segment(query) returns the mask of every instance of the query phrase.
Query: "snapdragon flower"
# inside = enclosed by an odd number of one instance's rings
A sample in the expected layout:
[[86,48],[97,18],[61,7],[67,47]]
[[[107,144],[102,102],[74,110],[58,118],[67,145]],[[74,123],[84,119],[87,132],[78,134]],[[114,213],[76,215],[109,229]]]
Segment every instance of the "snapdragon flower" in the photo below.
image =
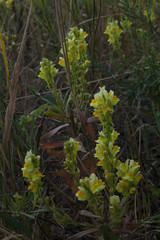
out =
[[94,112],[93,114],[99,118],[101,122],[107,121],[107,117],[111,115],[113,112],[113,108],[119,101],[119,99],[115,96],[113,91],[111,89],[110,92],[106,91],[104,86],[101,88],[100,86],[100,90],[96,95],[95,93],[94,98],[90,104],[90,106],[93,106],[94,108]]
[[[86,51],[87,47],[88,44],[86,43],[85,39],[88,35],[87,33],[82,30],[84,29],[79,29],[76,27],[72,27],[74,28],[71,28],[65,40],[66,40],[66,47],[69,64],[70,70],[72,72],[76,70],[78,65],[79,72],[82,71],[85,73],[88,71],[88,66],[90,63],[90,62],[87,57]],[[63,67],[65,67],[65,64],[64,57],[60,57],[59,60],[59,64]],[[61,51],[62,55],[64,54],[62,48]]]
[[111,19],[113,20],[109,21],[108,20],[108,24],[106,28],[104,33],[108,35],[109,36],[108,40],[109,44],[112,44],[113,46],[113,48],[114,50],[119,49],[120,45],[121,33],[123,33],[123,31],[118,25],[118,21],[116,20]]
[[93,201],[95,196],[101,191],[105,188],[105,186],[101,179],[97,179],[99,178],[93,173],[89,176],[91,177],[85,177],[84,179],[80,179],[80,186],[77,188],[79,189],[77,193],[76,192],[76,197],[81,201],[87,201],[91,202]]
[[54,78],[56,74],[58,71],[58,70],[55,66],[52,61],[48,60],[47,58],[43,58],[41,62],[40,63],[41,66],[40,69],[39,77],[44,80],[45,80],[47,84],[49,89],[50,89],[50,87],[51,85],[53,89],[55,88],[54,83]]
[[29,184],[28,189],[32,191],[34,194],[34,199],[35,201],[37,197],[42,188],[42,185],[41,178],[45,176],[39,171],[40,156],[35,156],[37,155],[33,154],[31,150],[29,151],[28,151],[25,157],[24,163],[24,167],[22,168],[23,176]]
[[125,163],[121,163],[117,168],[118,172],[117,171],[117,176],[121,178],[121,179],[118,183],[116,188],[118,192],[122,193],[123,195],[127,195],[128,193],[132,194],[136,192],[136,187],[141,179],[142,177],[142,175],[140,171],[139,172],[140,166],[136,161],[127,159]]

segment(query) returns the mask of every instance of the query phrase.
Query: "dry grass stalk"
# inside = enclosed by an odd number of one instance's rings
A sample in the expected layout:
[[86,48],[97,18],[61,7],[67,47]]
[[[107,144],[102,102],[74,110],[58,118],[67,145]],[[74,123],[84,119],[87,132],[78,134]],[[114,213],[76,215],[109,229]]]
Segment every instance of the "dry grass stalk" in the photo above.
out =
[[25,29],[21,45],[20,50],[18,55],[17,60],[15,64],[13,75],[10,86],[9,90],[10,98],[7,108],[5,116],[5,124],[3,136],[3,149],[5,153],[8,149],[8,145],[10,134],[11,127],[12,123],[13,116],[15,111],[16,101],[16,97],[18,84],[20,72],[22,61],[24,48],[25,46],[27,36],[27,32],[31,16],[32,4],[32,0],[30,2],[30,7],[27,20]]

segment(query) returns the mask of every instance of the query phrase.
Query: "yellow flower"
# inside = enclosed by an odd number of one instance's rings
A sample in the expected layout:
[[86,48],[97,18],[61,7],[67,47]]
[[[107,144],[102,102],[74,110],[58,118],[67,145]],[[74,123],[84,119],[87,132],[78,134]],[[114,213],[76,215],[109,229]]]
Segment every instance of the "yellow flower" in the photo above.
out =
[[31,183],[28,187],[29,190],[33,190],[35,187],[36,186],[32,184]]
[[27,163],[26,164],[25,162],[24,167],[29,168],[27,167],[31,167],[31,164]]
[[64,58],[60,57],[59,64],[60,65],[63,67],[65,66]]
[[109,44],[112,44],[113,46],[113,48],[114,50],[119,48],[120,46],[120,36],[123,31],[120,27],[119,29],[118,22],[117,20],[110,20],[112,21],[108,22],[108,24],[106,28],[104,33],[108,35],[109,36],[108,40]]
[[78,187],[79,191],[76,194],[76,198],[77,196],[78,200],[82,201],[89,200],[87,201],[92,201],[93,199],[93,194],[95,194],[95,195],[99,193],[99,192],[105,188],[105,186],[101,179],[98,179],[96,175],[93,173],[89,176],[91,177],[85,177],[84,179],[80,179],[80,186]]
[[86,192],[85,188],[81,187],[79,187],[79,189],[77,193],[76,192],[76,197],[77,197],[79,201],[84,201],[88,200],[87,192]]

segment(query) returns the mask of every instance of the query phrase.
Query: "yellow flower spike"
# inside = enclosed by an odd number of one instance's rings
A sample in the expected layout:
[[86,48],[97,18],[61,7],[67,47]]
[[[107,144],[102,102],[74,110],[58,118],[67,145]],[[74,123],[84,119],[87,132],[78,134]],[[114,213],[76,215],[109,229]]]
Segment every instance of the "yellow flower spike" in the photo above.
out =
[[39,166],[40,156],[36,156],[31,150],[29,151],[27,151],[27,153],[25,157],[24,164],[24,168],[21,169],[23,173],[23,177],[25,177],[27,182],[29,183],[28,190],[31,190],[33,192],[34,196],[34,203],[35,203],[38,196],[42,188],[41,176],[42,177],[44,177],[39,170]]

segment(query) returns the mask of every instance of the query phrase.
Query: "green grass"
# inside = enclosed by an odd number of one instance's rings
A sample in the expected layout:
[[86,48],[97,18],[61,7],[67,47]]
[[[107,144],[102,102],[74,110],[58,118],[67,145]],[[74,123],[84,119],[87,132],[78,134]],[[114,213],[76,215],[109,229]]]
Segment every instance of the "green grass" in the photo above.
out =
[[[159,178],[160,110],[160,53],[159,46],[160,42],[159,13],[160,5],[158,1],[144,0],[138,1],[121,0],[110,1],[66,0],[57,1],[45,0],[33,1],[32,10],[26,42],[22,60],[16,96],[16,104],[11,128],[9,132],[8,146],[6,151],[3,145],[3,135],[6,124],[5,116],[10,97],[10,91],[7,86],[6,66],[6,54],[8,62],[9,78],[9,85],[11,85],[14,68],[21,44],[28,14],[30,1],[13,0],[11,7],[7,9],[4,3],[0,4],[0,31],[3,35],[5,45],[5,55],[1,45],[0,52],[0,198],[1,202],[0,213],[0,238],[25,239],[71,239],[124,239],[153,239],[159,239],[159,225],[160,221],[159,210]],[[108,212],[108,203],[106,192],[101,192],[104,199],[104,212],[103,217],[94,216],[92,207],[87,208],[87,202],[81,202],[76,199],[75,193],[78,186],[73,176],[64,169],[63,164],[65,158],[62,145],[71,137],[81,142],[84,151],[78,153],[78,165],[81,171],[81,177],[89,176],[93,172],[97,171],[98,176],[104,178],[101,167],[96,167],[93,149],[101,127],[96,119],[92,118],[94,110],[88,105],[94,94],[98,92],[100,86],[105,86],[108,91],[112,89],[120,100],[113,116],[114,127],[120,134],[117,144],[122,148],[118,157],[124,162],[128,158],[132,158],[140,163],[143,176],[138,188],[138,192],[130,201],[127,213],[116,227],[111,224]],[[87,104],[80,108],[77,104],[76,96],[72,97],[73,90],[67,78],[71,73],[58,65],[60,55],[61,41],[74,25],[88,33],[87,42],[87,56],[91,63],[88,72],[85,76],[90,96]],[[28,190],[28,184],[23,177],[21,169],[23,165],[26,152],[31,149],[41,157],[40,167],[44,175],[41,196],[34,207],[32,192]],[[55,78],[55,82],[60,101],[58,104],[42,79],[38,78],[40,63],[44,56],[53,62],[59,70]],[[120,49],[116,50],[108,42],[108,35],[103,34],[110,19],[118,20],[119,27],[122,16],[126,16],[132,24],[128,32],[121,34],[121,44]],[[65,107],[63,112],[58,110],[62,101]],[[59,14],[57,18],[56,4],[58,4]],[[148,11],[148,19],[144,14],[144,10]],[[154,12],[155,20],[151,18]],[[29,123],[26,116],[31,119]]]

